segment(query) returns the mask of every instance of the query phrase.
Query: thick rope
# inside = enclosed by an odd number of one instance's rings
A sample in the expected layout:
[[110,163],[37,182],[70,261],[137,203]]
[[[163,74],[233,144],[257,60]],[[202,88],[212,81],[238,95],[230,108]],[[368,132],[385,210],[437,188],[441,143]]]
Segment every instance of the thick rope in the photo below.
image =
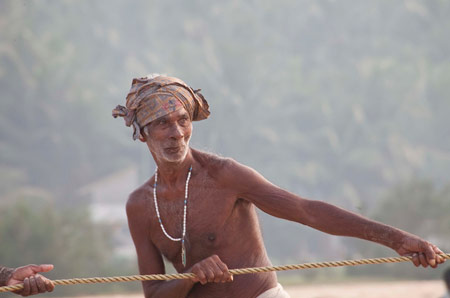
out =
[[[238,269],[230,269],[229,272],[233,275],[279,271],[296,270],[303,269],[324,268],[333,267],[352,266],[370,264],[395,263],[411,261],[412,257],[402,257],[374,258],[370,259],[351,260],[324,262],[308,263],[292,265],[259,267]],[[77,278],[69,279],[53,280],[54,285],[68,285],[77,284],[100,283],[122,282],[137,281],[160,280],[189,279],[196,276],[192,273],[184,273],[180,274],[165,274],[143,275],[122,276],[108,277]],[[24,284],[16,284],[18,285],[0,287],[0,292],[8,292],[22,289]],[[438,255],[445,259],[450,259],[450,253],[446,253]]]

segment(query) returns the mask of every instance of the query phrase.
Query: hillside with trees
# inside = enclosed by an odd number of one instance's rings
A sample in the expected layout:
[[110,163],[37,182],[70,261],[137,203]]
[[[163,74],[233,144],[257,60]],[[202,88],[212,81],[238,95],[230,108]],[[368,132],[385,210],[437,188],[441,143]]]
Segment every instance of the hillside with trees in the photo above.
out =
[[[115,261],[107,227],[90,221],[89,198],[80,195],[79,188],[132,164],[139,167],[141,184],[152,174],[153,167],[146,148],[131,139],[131,129],[125,127],[123,121],[111,118],[111,110],[118,104],[124,104],[132,78],[152,73],[161,73],[179,77],[195,88],[201,88],[211,107],[211,119],[194,124],[193,147],[227,156],[253,167],[274,183],[302,196],[326,201],[402,228],[436,242],[449,252],[450,216],[450,136],[450,1],[292,1],[227,1],[223,2],[185,1],[43,1],[0,1],[0,235],[2,242],[0,258],[6,265],[17,266],[25,262],[56,262],[64,276],[79,274],[94,275],[108,272]],[[353,240],[336,238],[261,214],[263,232],[268,251],[275,263],[297,262],[357,257],[372,257],[394,253]],[[437,277],[440,271],[422,273],[415,270],[410,277]],[[79,261],[77,270],[63,263]],[[97,268],[91,268],[87,259],[98,261]],[[132,263],[126,270],[133,271],[136,265]],[[64,251],[69,242],[72,250]],[[382,268],[375,274],[385,274]]]

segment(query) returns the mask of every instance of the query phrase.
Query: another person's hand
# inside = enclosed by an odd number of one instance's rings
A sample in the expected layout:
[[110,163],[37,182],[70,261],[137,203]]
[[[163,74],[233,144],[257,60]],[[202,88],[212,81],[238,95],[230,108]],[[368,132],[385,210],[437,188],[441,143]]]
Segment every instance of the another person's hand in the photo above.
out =
[[34,295],[40,293],[48,292],[52,292],[54,288],[54,285],[52,281],[37,273],[46,272],[53,270],[53,265],[26,265],[15,269],[12,274],[6,285],[9,286],[22,283],[24,284],[24,288],[21,290],[14,293],[24,296]]
[[220,283],[229,282],[233,281],[233,277],[230,273],[226,264],[221,261],[217,255],[213,255],[195,264],[188,272],[194,273],[197,277],[192,279],[193,282],[199,282],[203,285],[207,283]]
[[445,263],[445,259],[438,255],[443,253],[438,247],[414,235],[408,234],[403,238],[401,245],[395,250],[402,256],[412,256],[412,261],[416,267],[421,266],[426,267],[430,266],[435,269],[439,264]]

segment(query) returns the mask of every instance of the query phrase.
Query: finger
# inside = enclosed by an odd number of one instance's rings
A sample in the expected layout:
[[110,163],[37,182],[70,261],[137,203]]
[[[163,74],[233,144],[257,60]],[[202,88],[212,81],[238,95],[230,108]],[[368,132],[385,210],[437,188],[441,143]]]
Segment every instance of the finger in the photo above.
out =
[[30,289],[31,287],[30,295],[34,295],[39,293],[38,288],[37,281],[36,283],[36,278],[33,276],[32,276],[29,278],[30,282]]
[[27,296],[30,295],[30,283],[29,278],[25,278],[23,281],[23,290],[17,293],[23,296]]
[[[222,271],[218,265],[221,261],[220,260],[217,256],[215,259],[213,255],[209,260],[208,263],[208,269],[207,274],[208,278],[208,282],[215,282],[217,283],[221,281],[223,276],[223,272]],[[212,279],[211,281],[211,277],[209,274],[210,271],[212,274]]]
[[438,246],[433,245],[433,248],[436,254],[444,254],[444,252],[437,247]]
[[54,266],[55,265],[49,264],[44,264],[40,265],[30,265],[30,266],[34,273],[45,272],[47,272],[53,270]]
[[412,256],[412,261],[415,266],[418,267],[420,266],[420,262],[419,258],[418,253],[414,253]]
[[433,249],[436,254],[437,263],[440,264],[444,263],[447,260],[440,255],[442,255],[445,253],[437,247],[438,246],[433,245]]
[[44,280],[44,277],[39,275],[36,275],[35,278],[36,283],[38,290],[39,293],[43,293],[46,292],[46,288]]
[[221,271],[225,273],[228,272],[229,274],[229,270],[227,265],[221,261],[219,262],[218,262],[215,264],[219,267]]
[[48,279],[45,279],[45,285],[47,292],[52,292],[54,289],[54,285],[52,281]]
[[446,260],[445,258],[438,254],[436,256],[437,264],[441,264],[445,262]]
[[[197,278],[196,277],[197,281],[199,282],[203,285],[207,283],[206,275],[205,274],[202,270],[198,269],[196,269],[192,272],[195,274],[196,274]],[[194,281],[195,279],[195,278],[193,279]]]
[[204,270],[206,277],[207,282],[214,282],[215,276],[214,277],[214,272],[211,268],[207,267],[209,268],[204,268]]
[[222,273],[222,277],[221,282],[225,282],[229,280],[231,275],[226,264],[222,262],[218,262],[216,265],[218,266]]
[[216,264],[223,273],[222,280],[220,281],[224,282],[228,282],[233,281],[233,278],[229,271],[228,266],[223,262],[221,260],[217,255],[214,255],[210,258],[212,258],[217,262],[215,262]]
[[222,281],[224,277],[224,273],[218,265],[217,263],[213,263],[211,266],[211,268],[213,272],[214,276],[214,280],[212,280],[216,283],[222,282]]
[[442,264],[442,263],[446,262],[446,259],[442,256],[438,254],[437,256],[437,260],[438,264]]
[[428,263],[426,257],[423,253],[419,253],[419,257],[420,263],[424,268],[428,267]]
[[431,267],[435,268],[436,266],[436,254],[432,246],[430,245],[426,245],[424,251],[424,253],[426,257],[427,262]]

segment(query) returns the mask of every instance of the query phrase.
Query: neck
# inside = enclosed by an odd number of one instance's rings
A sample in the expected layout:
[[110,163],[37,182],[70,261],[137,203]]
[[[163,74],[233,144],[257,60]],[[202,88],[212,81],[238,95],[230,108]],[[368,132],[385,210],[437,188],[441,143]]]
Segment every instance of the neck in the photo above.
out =
[[180,183],[184,185],[189,168],[193,163],[193,159],[191,150],[190,148],[186,156],[182,161],[178,162],[171,162],[163,161],[159,160],[154,157],[155,162],[158,167],[158,181],[162,182],[168,186],[175,186],[180,184]]

